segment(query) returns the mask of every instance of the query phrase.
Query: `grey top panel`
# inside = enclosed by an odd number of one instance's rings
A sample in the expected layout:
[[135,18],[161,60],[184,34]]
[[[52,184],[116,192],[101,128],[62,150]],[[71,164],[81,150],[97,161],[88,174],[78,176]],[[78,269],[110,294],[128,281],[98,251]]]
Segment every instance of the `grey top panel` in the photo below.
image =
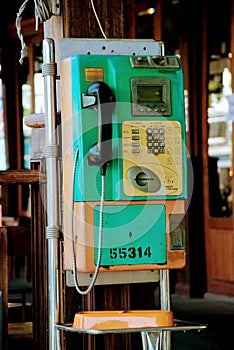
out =
[[161,41],[148,40],[132,39],[111,39],[82,39],[71,38],[67,39],[61,39],[60,44],[61,59],[62,59],[80,54],[111,55],[147,55],[164,56],[164,43]]

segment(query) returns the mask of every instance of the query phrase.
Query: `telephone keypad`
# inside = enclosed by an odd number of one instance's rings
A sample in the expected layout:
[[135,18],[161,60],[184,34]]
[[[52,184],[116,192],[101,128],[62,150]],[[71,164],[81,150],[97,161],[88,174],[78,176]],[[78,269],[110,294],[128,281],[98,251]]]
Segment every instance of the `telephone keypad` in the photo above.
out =
[[[165,142],[161,142],[165,140],[165,132],[164,128],[160,128],[158,129],[147,129],[147,141],[151,140],[158,141],[162,141],[160,142],[147,142],[148,153],[152,153],[156,155],[165,153]],[[152,150],[152,151],[149,150],[153,149]]]
[[128,196],[142,196],[146,194],[141,187],[137,187],[129,180],[128,173],[134,166],[144,167],[148,169],[158,176],[161,186],[156,195],[179,195],[181,192],[182,181],[181,183],[183,169],[182,166],[182,150],[181,129],[180,123],[176,121],[159,120],[155,121],[149,120],[125,120],[122,125],[122,139],[123,161],[123,171],[124,185],[124,193]]

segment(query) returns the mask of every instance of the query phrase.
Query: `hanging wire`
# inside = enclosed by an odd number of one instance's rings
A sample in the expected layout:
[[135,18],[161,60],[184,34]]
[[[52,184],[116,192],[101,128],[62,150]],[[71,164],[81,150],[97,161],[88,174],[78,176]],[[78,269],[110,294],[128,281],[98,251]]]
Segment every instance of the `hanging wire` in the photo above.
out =
[[78,158],[79,152],[78,148],[77,148],[73,164],[72,179],[72,200],[71,223],[71,241],[72,247],[71,245],[72,253],[72,268],[74,284],[77,291],[80,295],[87,295],[91,291],[94,286],[99,273],[101,261],[102,251],[103,224],[103,212],[104,206],[105,186],[105,175],[101,174],[101,193],[99,221],[98,247],[98,254],[96,266],[95,270],[89,285],[85,290],[81,290],[78,281],[76,269],[75,243],[74,242],[74,206],[75,174],[76,165]]
[[53,14],[52,12],[51,1],[43,0],[34,0],[35,10],[36,26],[36,30],[38,30],[38,22],[40,22],[42,23],[50,19]]
[[[52,5],[51,0],[34,0],[36,25],[35,31],[36,30],[37,32],[38,28],[38,23],[40,22],[42,23],[50,19],[52,15],[57,15],[52,12]],[[24,58],[27,57],[27,49],[23,36],[21,32],[21,23],[22,15],[29,0],[25,0],[21,6],[20,7],[16,17],[16,24],[17,34],[20,40],[21,44],[21,55],[19,60],[20,64],[23,64]],[[93,11],[100,29],[102,34],[105,39],[107,39],[107,37],[103,29],[96,11],[93,0],[90,0]]]
[[[54,13],[52,13],[52,7],[51,0],[34,0],[34,5],[35,9],[34,11],[35,13],[36,25],[35,29],[37,32],[38,28],[38,23],[40,22],[42,23],[50,19]],[[24,11],[29,0],[25,0],[21,6],[20,7],[16,17],[16,24],[17,34],[21,42],[21,52],[20,61],[19,59],[20,64],[23,64],[24,58],[27,57],[27,49],[23,36],[21,32],[21,24],[22,14]]]
[[27,58],[27,51],[26,44],[25,44],[23,36],[21,32],[21,21],[22,17],[21,16],[24,11],[27,4],[29,0],[25,0],[24,2],[19,9],[19,12],[17,13],[16,20],[16,24],[17,34],[20,40],[21,44],[21,52],[20,61],[19,59],[20,64],[23,64],[23,61],[26,56]]
[[107,37],[103,29],[98,16],[96,11],[95,8],[93,1],[94,0],[90,0],[92,8],[98,24],[104,38],[107,39]]

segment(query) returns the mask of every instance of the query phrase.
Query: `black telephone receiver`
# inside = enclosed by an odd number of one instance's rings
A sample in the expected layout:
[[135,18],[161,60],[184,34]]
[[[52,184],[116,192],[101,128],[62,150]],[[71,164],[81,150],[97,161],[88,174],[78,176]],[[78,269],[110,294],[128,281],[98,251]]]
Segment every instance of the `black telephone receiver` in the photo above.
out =
[[93,145],[89,151],[88,158],[88,165],[98,165],[102,168],[102,172],[105,176],[106,167],[108,163],[112,157],[112,115],[114,107],[115,97],[109,86],[103,82],[93,82],[89,87],[86,96],[95,96],[95,103],[92,103],[92,107],[97,109],[98,115],[98,142],[94,145]]

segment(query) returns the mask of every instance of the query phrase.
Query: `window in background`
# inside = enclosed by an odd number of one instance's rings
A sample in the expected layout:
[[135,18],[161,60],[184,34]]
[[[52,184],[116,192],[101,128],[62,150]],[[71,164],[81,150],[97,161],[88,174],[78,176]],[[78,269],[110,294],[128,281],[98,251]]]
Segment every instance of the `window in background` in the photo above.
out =
[[228,217],[232,215],[232,122],[229,117],[228,114],[229,109],[228,98],[232,93],[231,83],[230,60],[229,58],[218,58],[210,62],[210,77],[208,87],[209,94],[208,107],[208,155],[210,178],[210,198],[209,202],[210,206],[210,215],[216,217]]
[[[41,43],[35,43],[27,48],[30,52],[28,66],[28,74],[27,81],[22,86],[22,95],[23,113],[23,117],[24,117],[30,114],[39,113],[43,113],[44,109],[43,85],[42,70],[42,64],[43,60],[42,55],[42,48]],[[24,146],[24,166],[26,169],[30,169],[31,147],[31,137],[32,129],[27,126],[23,122]]]

